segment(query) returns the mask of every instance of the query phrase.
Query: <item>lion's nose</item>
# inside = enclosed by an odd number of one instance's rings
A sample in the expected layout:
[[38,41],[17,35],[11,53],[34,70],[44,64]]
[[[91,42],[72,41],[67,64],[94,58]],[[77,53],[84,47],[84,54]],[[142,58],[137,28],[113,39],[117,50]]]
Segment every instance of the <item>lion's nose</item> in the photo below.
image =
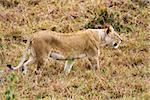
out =
[[117,45],[117,43],[114,43],[113,46],[116,47]]

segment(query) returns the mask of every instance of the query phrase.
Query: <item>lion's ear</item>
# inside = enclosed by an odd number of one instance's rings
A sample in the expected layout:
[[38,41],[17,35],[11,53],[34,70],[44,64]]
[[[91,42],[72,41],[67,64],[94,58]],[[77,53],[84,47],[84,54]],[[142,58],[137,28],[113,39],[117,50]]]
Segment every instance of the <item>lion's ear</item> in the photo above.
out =
[[108,26],[106,32],[108,35],[111,31],[109,27]]
[[108,25],[107,28],[106,33],[108,34],[112,32],[114,32],[114,28],[110,25]]
[[105,24],[106,32],[108,34],[113,31],[112,28],[113,27],[109,24]]

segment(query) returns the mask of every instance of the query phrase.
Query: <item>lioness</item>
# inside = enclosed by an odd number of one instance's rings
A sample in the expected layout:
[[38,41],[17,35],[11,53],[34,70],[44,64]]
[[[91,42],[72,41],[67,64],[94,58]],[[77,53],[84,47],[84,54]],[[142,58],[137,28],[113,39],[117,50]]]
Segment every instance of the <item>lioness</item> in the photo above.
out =
[[[91,62],[91,59],[95,59],[93,60],[97,63],[95,67],[98,68],[99,68],[99,62],[100,48],[103,46],[108,45],[113,47],[114,48],[118,48],[118,47],[122,40],[120,36],[115,32],[113,27],[111,26],[107,26],[106,28],[102,29],[90,29],[82,30],[77,32],[69,33],[59,33],[52,31],[45,30],[37,32],[36,33],[32,35],[32,37],[28,40],[26,48],[23,54],[23,56],[18,66],[17,67],[13,67],[9,66],[8,67],[13,70],[17,69],[21,67],[23,68],[25,72],[28,65],[31,64],[36,63],[37,65],[37,69],[41,66],[43,65],[45,56],[48,56],[54,59],[59,60],[66,60],[65,66],[64,70],[70,72],[71,68],[73,65],[75,59],[81,59],[87,57]],[[29,59],[26,61],[27,56],[29,49],[31,50]],[[92,62],[91,65],[93,65],[94,66]]]

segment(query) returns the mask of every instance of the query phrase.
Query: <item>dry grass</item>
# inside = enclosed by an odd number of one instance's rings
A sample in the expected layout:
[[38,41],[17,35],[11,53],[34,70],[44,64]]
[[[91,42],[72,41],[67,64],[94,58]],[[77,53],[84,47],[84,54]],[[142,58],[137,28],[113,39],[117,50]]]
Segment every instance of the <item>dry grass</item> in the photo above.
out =
[[90,99],[88,100],[94,99],[98,100],[100,99],[104,100],[111,99],[119,99],[128,100],[126,99],[149,100],[150,98],[150,40],[150,36],[149,32],[150,28],[150,9],[149,5],[148,0],[97,0],[97,4],[95,0],[1,0],[0,3],[0,69],[6,69],[6,64],[17,65],[23,51],[25,45],[23,41],[35,31],[47,29],[59,32],[67,32],[76,31],[87,28],[98,28],[103,26],[103,24],[108,23],[112,24],[119,33],[123,37],[124,41],[118,50],[114,50],[110,48],[103,48],[101,51],[100,64],[101,68],[95,72],[91,69],[88,69],[88,66],[84,60],[77,61],[72,70],[70,74],[66,76],[63,71],[64,62],[53,61],[49,61],[49,64],[42,69],[42,75],[37,86],[34,87],[35,78],[34,69],[34,65],[29,68],[29,73],[26,75],[22,75],[22,73],[18,71],[8,73],[0,78],[0,96],[1,100],[8,99],[6,100],[15,99],[32,99],[30,100],[38,99],[42,99],[46,100],[53,99],[84,99],[82,100]]

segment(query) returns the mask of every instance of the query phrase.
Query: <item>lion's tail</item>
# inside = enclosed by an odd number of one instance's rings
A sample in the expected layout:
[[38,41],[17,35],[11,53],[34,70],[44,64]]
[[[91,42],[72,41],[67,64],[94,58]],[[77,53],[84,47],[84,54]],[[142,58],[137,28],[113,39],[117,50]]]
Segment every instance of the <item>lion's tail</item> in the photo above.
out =
[[24,51],[21,59],[19,64],[17,65],[19,66],[14,67],[10,65],[8,65],[6,66],[12,70],[15,70],[23,66],[24,63],[26,59],[28,52],[29,49],[31,44],[31,40],[30,38],[27,42],[26,47]]

